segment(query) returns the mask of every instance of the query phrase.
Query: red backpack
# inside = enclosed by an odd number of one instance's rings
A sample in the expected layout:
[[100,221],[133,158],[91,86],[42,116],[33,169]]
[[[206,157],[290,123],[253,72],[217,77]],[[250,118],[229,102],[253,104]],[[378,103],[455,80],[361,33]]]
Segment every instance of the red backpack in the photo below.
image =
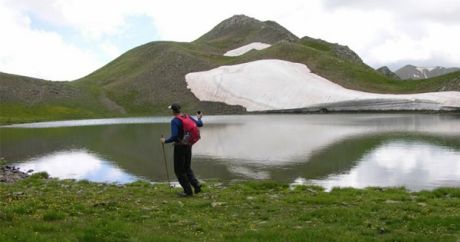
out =
[[186,114],[182,115],[184,116],[178,115],[175,117],[179,119],[183,122],[182,123],[184,134],[184,136],[181,143],[183,144],[192,146],[194,144],[201,138],[199,129],[196,124],[190,117],[190,116]]

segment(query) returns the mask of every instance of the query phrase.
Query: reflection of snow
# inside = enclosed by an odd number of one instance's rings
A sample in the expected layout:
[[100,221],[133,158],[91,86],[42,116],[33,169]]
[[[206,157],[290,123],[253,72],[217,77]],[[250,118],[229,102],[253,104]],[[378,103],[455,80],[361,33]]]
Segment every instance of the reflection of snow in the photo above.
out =
[[359,161],[357,166],[346,174],[332,175],[323,180],[315,180],[314,182],[330,189],[337,186],[346,187],[354,187],[361,188],[371,186],[405,186],[412,190],[417,190],[442,186],[459,186],[460,174],[460,152],[447,149],[439,146],[411,142],[399,141],[385,144],[374,150]]
[[[324,117],[314,116],[289,116],[289,120],[284,116],[259,115],[261,116],[246,116],[243,122],[238,124],[212,125],[213,122],[219,123],[218,119],[210,121],[209,125],[201,129],[201,135],[203,138],[194,147],[194,154],[198,156],[203,156],[223,160],[234,166],[242,166],[249,163],[267,166],[276,166],[308,160],[308,157],[316,150],[329,145],[345,137],[370,132],[372,128],[363,126],[339,125],[333,123],[334,121],[324,121]],[[322,121],[319,124],[317,117]]]
[[202,139],[194,146],[194,155],[223,160],[228,164],[240,166],[250,163],[268,166],[277,166],[307,161],[314,152],[330,146],[337,142],[356,136],[388,132],[411,132],[447,135],[460,135],[460,122],[454,119],[450,120],[442,119],[442,116],[404,115],[393,114],[355,115],[341,114],[337,115],[330,114],[326,115],[259,115],[238,117],[239,123],[234,120],[232,116],[226,117],[207,117],[206,124],[201,130]]
[[124,183],[136,180],[134,176],[128,174],[119,168],[95,155],[84,150],[69,150],[67,151],[61,151],[37,158],[35,158],[16,165],[21,169],[25,171],[32,169],[36,172],[45,171],[52,177],[56,177],[66,179],[85,179],[97,182],[117,182]]

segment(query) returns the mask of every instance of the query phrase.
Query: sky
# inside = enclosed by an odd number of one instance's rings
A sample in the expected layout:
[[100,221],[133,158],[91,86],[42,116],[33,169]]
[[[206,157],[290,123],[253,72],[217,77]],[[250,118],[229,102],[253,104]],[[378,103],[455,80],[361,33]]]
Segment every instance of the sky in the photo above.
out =
[[0,72],[4,72],[52,80],[74,80],[82,77],[101,67],[128,50],[145,43],[160,40],[183,41],[193,41],[223,20],[237,14],[244,14],[263,21],[272,20],[277,22],[299,37],[308,36],[348,46],[356,52],[366,63],[375,68],[385,65],[394,70],[408,64],[429,67],[433,66],[460,67],[460,1],[456,0],[287,0],[280,1],[264,0],[235,0],[227,1],[205,0],[60,0],[0,0]]

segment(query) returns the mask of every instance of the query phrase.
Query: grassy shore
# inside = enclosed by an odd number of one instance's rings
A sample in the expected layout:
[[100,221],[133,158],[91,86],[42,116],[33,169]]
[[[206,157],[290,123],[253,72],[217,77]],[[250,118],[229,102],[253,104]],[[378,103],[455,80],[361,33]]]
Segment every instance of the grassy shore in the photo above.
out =
[[325,192],[318,186],[300,186],[290,190],[288,185],[271,182],[241,182],[224,186],[217,183],[207,183],[203,192],[192,198],[176,198],[177,189],[170,189],[167,185],[159,184],[154,185],[141,181],[125,185],[100,184],[82,181],[42,179],[40,174],[36,174],[31,177],[13,184],[0,184],[0,241],[361,241],[380,240],[403,241],[458,241],[460,237],[460,188],[447,188],[411,193],[402,188],[383,189],[379,188],[358,189],[344,188]]

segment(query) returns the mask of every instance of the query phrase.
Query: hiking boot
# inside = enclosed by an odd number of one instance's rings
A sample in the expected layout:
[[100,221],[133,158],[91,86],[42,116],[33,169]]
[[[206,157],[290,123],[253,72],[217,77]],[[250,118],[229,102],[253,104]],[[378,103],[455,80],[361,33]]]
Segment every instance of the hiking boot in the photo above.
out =
[[190,194],[183,192],[181,192],[176,194],[178,195],[176,196],[181,197],[192,197],[193,195],[194,194]]
[[194,188],[194,193],[197,194],[201,192],[201,189],[202,185],[201,184],[195,187]]

